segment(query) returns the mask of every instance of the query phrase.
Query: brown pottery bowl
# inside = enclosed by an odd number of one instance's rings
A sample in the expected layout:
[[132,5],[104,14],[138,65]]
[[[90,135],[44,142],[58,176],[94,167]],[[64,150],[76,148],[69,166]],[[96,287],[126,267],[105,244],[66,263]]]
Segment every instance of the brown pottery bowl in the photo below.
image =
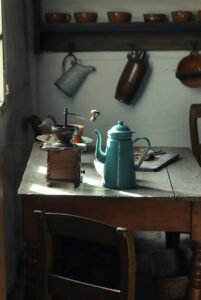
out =
[[188,22],[192,20],[192,12],[190,11],[173,11],[172,10],[171,15],[173,22]]
[[77,23],[89,23],[96,22],[97,18],[97,13],[93,12],[75,12],[74,14],[74,18]]
[[68,13],[47,13],[46,12],[45,17],[46,22],[51,24],[64,23],[70,22],[71,18],[71,15]]
[[166,15],[164,14],[146,14],[142,15],[144,16],[144,21],[147,22],[162,22],[166,20]]
[[110,11],[108,12],[107,13],[108,19],[110,23],[116,23],[129,22],[131,19],[131,14],[128,12],[122,12],[114,11]]

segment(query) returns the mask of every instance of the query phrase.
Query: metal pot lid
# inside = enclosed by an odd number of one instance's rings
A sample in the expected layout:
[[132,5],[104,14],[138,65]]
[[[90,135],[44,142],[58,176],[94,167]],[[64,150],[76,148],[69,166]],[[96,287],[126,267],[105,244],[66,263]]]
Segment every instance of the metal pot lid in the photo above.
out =
[[117,124],[111,128],[108,132],[108,136],[113,138],[122,139],[129,139],[133,136],[132,135],[134,132],[129,129],[130,128],[126,126],[123,121],[117,121]]

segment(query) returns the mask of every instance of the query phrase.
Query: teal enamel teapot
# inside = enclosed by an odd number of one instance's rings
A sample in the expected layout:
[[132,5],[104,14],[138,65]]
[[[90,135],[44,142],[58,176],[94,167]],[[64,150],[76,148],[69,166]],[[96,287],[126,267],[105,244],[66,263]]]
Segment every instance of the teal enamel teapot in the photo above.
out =
[[[121,189],[134,188],[136,185],[136,171],[140,166],[144,160],[150,148],[150,142],[148,138],[144,137],[138,137],[133,142],[132,137],[134,132],[129,129],[124,123],[123,121],[118,121],[116,125],[111,128],[108,132],[108,136],[107,141],[105,153],[102,149],[102,140],[100,132],[96,128],[94,131],[96,138],[96,143],[95,156],[98,161],[104,165],[103,176],[104,182],[104,186],[109,188],[116,189]],[[136,166],[134,163],[134,151],[133,144],[141,140],[145,141],[146,145],[145,150],[140,160]]]

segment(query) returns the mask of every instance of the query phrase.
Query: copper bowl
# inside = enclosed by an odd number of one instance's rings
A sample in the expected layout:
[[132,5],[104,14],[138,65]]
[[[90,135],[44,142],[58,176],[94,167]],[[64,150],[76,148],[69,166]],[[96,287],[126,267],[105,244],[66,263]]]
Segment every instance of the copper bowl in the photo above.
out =
[[68,124],[68,126],[70,126],[77,127],[78,129],[77,133],[74,135],[73,139],[73,143],[82,143],[82,138],[85,127],[85,125],[81,124]]
[[128,12],[111,11],[110,11],[108,13],[107,11],[107,16],[110,23],[116,23],[129,22],[131,19],[131,14]]
[[192,20],[192,12],[190,11],[172,11],[171,13],[172,21],[175,22],[188,22]]
[[96,22],[97,18],[97,13],[93,12],[75,12],[74,14],[74,18],[77,23],[89,23]]
[[58,145],[62,145],[71,146],[73,143],[73,138],[78,132],[79,128],[73,125],[67,125],[66,127],[62,125],[52,125],[51,129],[52,133],[56,135],[58,140],[57,143]]
[[196,53],[191,53],[183,58],[179,63],[177,67],[176,76],[183,84],[189,87],[194,88],[200,88],[201,86],[201,54],[194,52]]
[[166,21],[166,15],[164,14],[146,14],[142,15],[144,16],[144,21],[147,22],[162,22]]
[[45,19],[47,23],[53,24],[62,23],[66,23],[70,22],[71,18],[71,15],[68,13],[46,13],[45,15]]

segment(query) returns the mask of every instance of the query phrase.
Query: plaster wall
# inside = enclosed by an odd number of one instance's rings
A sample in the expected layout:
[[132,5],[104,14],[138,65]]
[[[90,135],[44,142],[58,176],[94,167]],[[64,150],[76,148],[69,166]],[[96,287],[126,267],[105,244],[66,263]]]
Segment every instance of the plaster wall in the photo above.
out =
[[[85,136],[94,137],[92,130],[96,127],[102,132],[105,138],[107,130],[116,123],[117,120],[124,120],[129,127],[136,132],[136,136],[143,135],[150,138],[152,145],[181,146],[189,146],[188,112],[191,103],[200,103],[200,89],[190,89],[181,84],[175,76],[175,71],[178,61],[188,53],[182,52],[154,52],[149,54],[149,62],[150,66],[142,85],[130,105],[121,103],[114,98],[115,90],[120,74],[126,62],[126,53],[78,53],[77,56],[87,65],[92,65],[96,67],[97,71],[89,75],[74,98],[70,98],[57,89],[53,82],[60,76],[60,66],[65,53],[40,55],[39,64],[39,79],[40,111],[42,118],[49,114],[53,114],[56,118],[58,122],[63,122],[63,108],[68,107],[70,111],[80,114],[89,120],[89,111],[94,108],[100,111],[101,115],[95,123],[85,122]],[[69,117],[69,121],[76,122],[81,120]]]
[[[90,74],[74,98],[70,98],[57,89],[53,82],[61,76],[61,66],[63,58],[67,53],[42,53],[37,56],[37,66],[38,70],[37,79],[39,90],[39,103],[38,110],[42,119],[49,114],[53,114],[57,119],[58,122],[63,122],[63,108],[68,107],[70,111],[80,114],[88,118],[90,109],[100,109],[101,115],[95,124],[84,122],[86,126],[85,135],[90,137],[94,137],[93,130],[96,126],[102,132],[105,139],[108,128],[109,129],[115,124],[117,120],[123,120],[132,130],[136,132],[136,136],[143,135],[150,138],[152,145],[181,146],[190,146],[188,122],[188,114],[191,103],[200,103],[201,90],[188,88],[182,84],[175,76],[177,65],[182,58],[190,53],[186,51],[156,51],[152,52],[148,52],[149,68],[142,85],[130,105],[123,104],[119,102],[114,98],[116,86],[123,68],[127,61],[126,52],[111,52],[75,53],[84,64],[96,66],[97,72]],[[197,0],[188,1],[186,0],[177,0],[163,1],[159,0],[151,1],[123,1],[117,0],[115,2],[104,0],[98,3],[90,0],[84,2],[79,0],[57,1],[44,0],[43,5],[43,12],[52,11],[69,11],[72,15],[74,11],[91,10],[98,12],[99,17],[98,21],[106,21],[106,12],[109,10],[128,10],[132,12],[133,20],[142,20],[143,13],[148,12],[162,12],[166,14],[170,17],[170,12],[177,9],[186,10],[191,10],[195,15],[197,10],[201,8]],[[71,118],[70,121],[75,122],[80,120]]]

